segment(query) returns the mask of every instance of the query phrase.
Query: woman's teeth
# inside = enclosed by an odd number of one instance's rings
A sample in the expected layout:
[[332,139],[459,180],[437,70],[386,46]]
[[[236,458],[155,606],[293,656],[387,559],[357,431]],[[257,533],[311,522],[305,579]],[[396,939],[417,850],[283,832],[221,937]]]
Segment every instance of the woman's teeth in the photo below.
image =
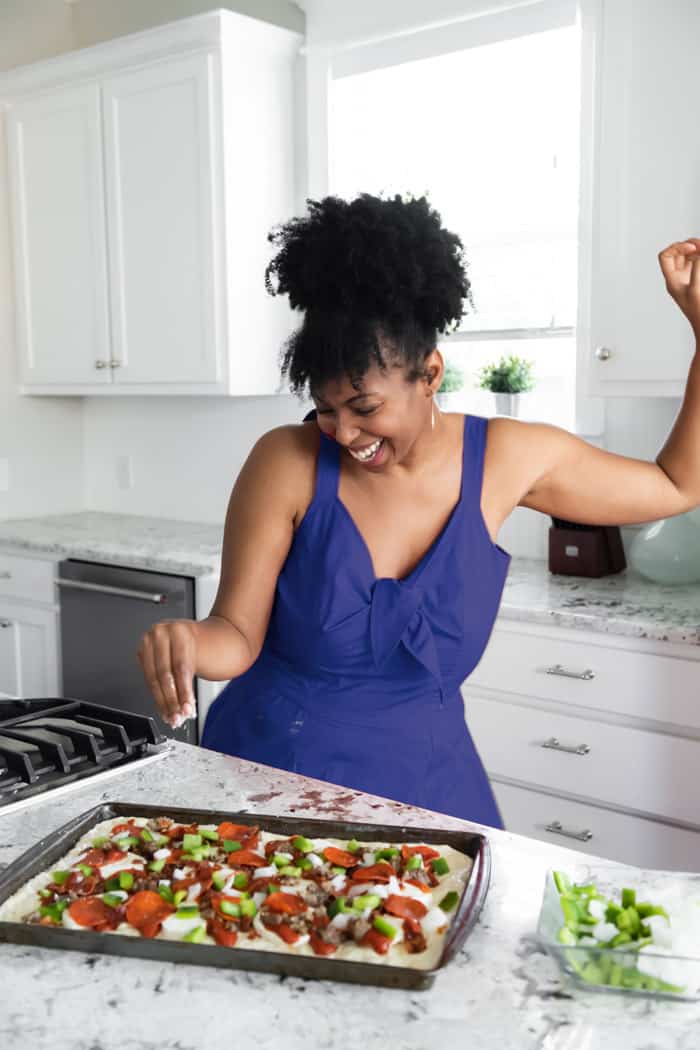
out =
[[378,439],[376,442],[362,450],[355,451],[351,449],[347,449],[354,458],[362,462],[368,461],[374,457],[378,451],[382,443],[383,439]]

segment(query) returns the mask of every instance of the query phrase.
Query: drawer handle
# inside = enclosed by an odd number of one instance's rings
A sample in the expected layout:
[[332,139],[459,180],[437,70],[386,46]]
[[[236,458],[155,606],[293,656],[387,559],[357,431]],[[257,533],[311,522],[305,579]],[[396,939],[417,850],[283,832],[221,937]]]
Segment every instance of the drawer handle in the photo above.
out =
[[569,838],[584,842],[590,841],[593,837],[593,833],[588,828],[581,831],[576,831],[564,828],[558,820],[554,820],[545,826],[545,831],[553,834],[557,834]]
[[562,676],[576,679],[589,681],[595,679],[595,674],[592,670],[588,669],[580,672],[576,671],[568,670],[559,664],[545,668],[545,673],[549,675]]
[[552,737],[541,744],[541,748],[551,749],[572,754],[581,755],[586,755],[590,753],[590,746],[586,744],[574,745],[570,745],[562,744],[556,737]]
[[12,621],[2,619],[4,620],[0,620],[0,629],[4,629],[11,628],[13,625]]

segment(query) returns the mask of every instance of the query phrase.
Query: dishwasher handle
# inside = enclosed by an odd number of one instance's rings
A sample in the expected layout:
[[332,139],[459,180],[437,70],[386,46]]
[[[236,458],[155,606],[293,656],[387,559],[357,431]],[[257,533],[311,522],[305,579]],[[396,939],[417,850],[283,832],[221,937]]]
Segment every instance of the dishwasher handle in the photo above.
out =
[[164,605],[168,600],[168,594],[149,592],[81,581],[58,578],[54,582],[60,587],[95,592],[112,596],[142,600]]

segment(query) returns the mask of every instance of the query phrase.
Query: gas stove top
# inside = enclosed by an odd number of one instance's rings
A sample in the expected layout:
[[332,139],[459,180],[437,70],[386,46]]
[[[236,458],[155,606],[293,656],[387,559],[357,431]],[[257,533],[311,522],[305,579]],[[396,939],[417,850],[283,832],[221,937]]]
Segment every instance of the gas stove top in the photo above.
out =
[[63,698],[36,699],[0,699],[0,815],[44,798],[49,794],[52,801],[57,795],[84,785],[87,778],[105,778],[166,756],[172,749],[165,736],[159,733],[153,718],[87,702]]

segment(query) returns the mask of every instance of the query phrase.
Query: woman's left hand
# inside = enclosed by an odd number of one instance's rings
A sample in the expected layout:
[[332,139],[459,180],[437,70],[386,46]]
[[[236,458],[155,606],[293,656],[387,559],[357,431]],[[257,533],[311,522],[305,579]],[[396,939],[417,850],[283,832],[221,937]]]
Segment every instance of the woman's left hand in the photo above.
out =
[[700,238],[689,238],[683,242],[675,242],[658,254],[658,259],[664,276],[667,290],[689,321],[697,339],[700,340]]

